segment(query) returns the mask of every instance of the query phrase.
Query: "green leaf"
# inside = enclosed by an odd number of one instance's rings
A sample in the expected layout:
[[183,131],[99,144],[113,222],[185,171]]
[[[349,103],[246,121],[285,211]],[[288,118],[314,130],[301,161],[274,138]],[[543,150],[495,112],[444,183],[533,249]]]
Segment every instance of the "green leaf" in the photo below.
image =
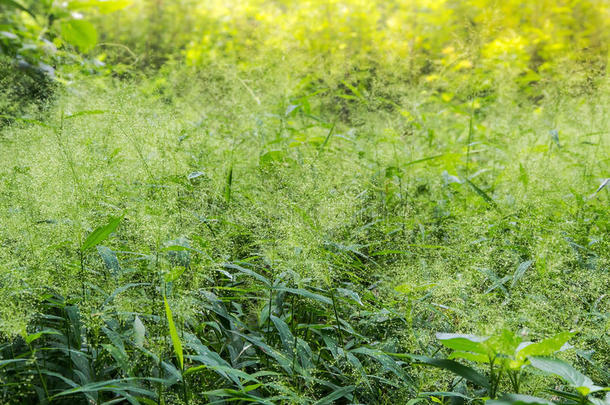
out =
[[440,154],[438,155],[437,155],[426,157],[408,162],[409,163],[404,164],[404,166],[408,166],[416,164],[430,160],[432,160],[445,156],[445,154]]
[[82,116],[89,115],[98,115],[106,113],[106,111],[104,110],[83,110],[64,117],[64,119],[71,119]]
[[511,288],[513,288],[523,276],[528,269],[529,269],[533,262],[532,260],[527,260],[529,261],[522,262],[518,267],[513,276],[513,279],[511,284]]
[[475,192],[477,194],[482,197],[485,201],[492,205],[492,206],[497,207],[497,206],[494,200],[486,193],[476,185],[468,179],[464,178],[465,182],[470,185]]
[[318,301],[324,304],[328,305],[332,304],[332,300],[329,298],[319,294],[311,292],[307,290],[303,289],[279,287],[275,290],[279,291],[283,291],[302,296],[303,297]]
[[40,126],[46,128],[50,129],[54,129],[54,127],[40,121],[28,118],[10,116],[8,115],[0,114],[0,118],[8,120],[14,120],[26,123]]
[[377,361],[387,370],[391,372],[399,378],[403,379],[407,378],[400,364],[391,357],[386,353],[380,350],[376,350],[365,347],[360,347],[350,351],[351,353],[362,354],[368,356]]
[[513,394],[507,394],[496,400],[489,400],[484,403],[487,405],[555,405],[553,402],[543,398],[535,397],[527,395]]
[[589,397],[588,400],[590,402],[594,405],[610,405],[610,393],[607,393],[604,399],[597,398],[592,396]]
[[209,367],[206,365],[200,365],[198,366],[190,367],[183,373],[184,377],[186,377],[192,374],[200,372],[208,369]]
[[527,186],[527,185],[529,182],[529,180],[527,172],[523,165],[520,162],[519,167],[519,177],[518,177],[522,184]]
[[121,269],[116,254],[109,248],[105,246],[97,245],[97,250],[105,265],[107,269],[111,271],[112,275],[116,277],[120,273]]
[[166,283],[174,282],[183,274],[186,269],[184,266],[177,266],[173,268],[172,269],[169,273],[165,274],[164,279]]
[[[136,397],[136,399],[139,403],[139,405],[158,405],[158,401],[154,401],[145,397]],[[109,405],[112,403],[107,402],[103,404],[105,405]]]
[[355,292],[351,290],[343,288],[337,288],[337,292],[345,297],[350,299],[356,302],[361,306],[363,306],[363,304],[359,295]]
[[421,392],[418,394],[422,397],[428,397],[432,396],[439,397],[447,397],[462,398],[472,402],[473,398],[458,392],[446,392],[438,391],[436,392]]
[[501,355],[505,359],[513,355],[521,343],[523,339],[521,337],[510,330],[504,328],[500,333],[493,335],[486,343],[487,345],[494,354],[495,355]]
[[252,335],[247,335],[233,330],[233,334],[234,334],[243,338],[247,340],[259,348],[262,352],[271,357],[289,374],[292,374],[293,370],[292,368],[292,364],[289,358],[282,353],[276,350],[268,345],[259,338]]
[[[188,369],[183,373],[185,377],[192,374],[208,369],[213,370],[217,372],[222,375],[226,374],[234,376],[234,381],[239,382],[240,380],[249,381],[253,382],[258,383],[257,379],[243,371],[234,368],[229,366],[217,365],[213,366],[213,365],[202,364],[204,365],[195,366]],[[193,358],[197,359],[198,355]]]
[[149,283],[128,283],[117,288],[105,299],[102,305],[102,309],[116,298],[116,296],[131,288],[150,285]]
[[565,331],[554,336],[543,340],[539,342],[520,347],[517,352],[515,357],[517,361],[523,362],[530,356],[547,356],[553,354],[562,349],[562,348],[575,333],[567,331]]
[[258,273],[244,267],[231,263],[226,263],[222,265],[224,268],[237,270],[247,275],[251,276],[264,284],[268,287],[271,287],[271,282],[266,278]]
[[469,352],[459,351],[453,351],[448,357],[448,359],[452,360],[458,358],[459,358],[479,363],[485,363],[489,362],[489,358],[487,355]]
[[494,290],[498,288],[505,294],[510,294],[504,285],[504,284],[513,277],[507,276],[500,278],[491,270],[486,268],[477,268],[477,270],[486,275],[489,281],[493,282],[492,286],[488,288],[485,292],[485,294],[489,293]]
[[319,148],[320,152],[321,151],[325,148],[328,143],[330,139],[333,134],[335,128],[336,122],[333,122],[333,123],[324,141]]
[[483,342],[487,341],[489,337],[482,337],[471,335],[459,334],[437,333],[436,338],[441,341],[441,344],[453,350],[464,352],[470,352],[482,354],[487,354],[488,352]]
[[178,335],[174,322],[171,310],[166,297],[164,296],[165,311],[168,323],[169,330],[175,353],[179,361],[181,370],[185,369],[184,368],[184,357],[183,353],[182,344]]
[[357,388],[353,385],[342,387],[337,389],[330,394],[316,402],[315,401],[315,405],[320,405],[333,404],[337,400],[341,398],[346,397]]
[[284,154],[285,153],[280,150],[270,150],[270,151],[263,153],[259,159],[260,164],[262,165],[266,165],[270,164],[274,162],[280,162],[283,160]]
[[578,391],[581,395],[585,396],[591,393],[604,390],[604,388],[595,385],[591,379],[578,371],[569,364],[561,360],[545,357],[531,357],[530,362],[532,366],[542,371],[556,375],[564,379],[567,383]]
[[597,189],[589,198],[593,198],[594,197],[603,189],[609,184],[610,184],[610,178],[605,178]]
[[284,350],[291,358],[293,354],[294,337],[285,321],[271,314],[271,320],[276,328],[280,336]]
[[143,347],[145,336],[145,334],[146,330],[144,325],[138,316],[136,314],[134,321],[133,327],[134,331],[134,342],[137,347]]
[[[223,397],[228,398],[227,401],[235,402],[241,400],[248,402],[267,405],[273,405],[273,402],[269,401],[265,399],[245,392],[232,389],[224,389],[220,389],[208,391],[201,393],[208,396]],[[214,404],[218,404],[220,402],[215,401]]]
[[345,85],[357,98],[363,100],[361,101],[366,101],[365,97],[363,95],[358,89],[347,82],[345,81],[341,81],[341,83]]
[[487,378],[472,368],[463,365],[452,360],[439,359],[416,355],[409,355],[410,358],[421,364],[427,365],[444,369],[450,371],[455,374],[462,377],[467,380],[482,387],[489,389],[490,388],[490,384]]
[[5,360],[0,360],[0,368],[1,368],[8,364],[16,363],[21,362],[25,362],[29,360],[27,359],[9,359]]
[[113,217],[106,225],[96,228],[86,239],[81,247],[81,251],[84,252],[94,247],[100,243],[104,240],[112,233],[116,230],[121,220],[121,217]]
[[25,336],[25,340],[28,345],[40,338],[44,335],[62,335],[59,332],[51,330],[44,330],[34,334],[28,334]]
[[80,51],[87,52],[93,48],[97,44],[98,36],[96,29],[90,22],[82,20],[71,19],[66,21],[61,21],[61,35],[64,40],[70,44],[78,47]]
[[179,252],[186,251],[184,252],[194,251],[198,251],[195,249],[187,246],[177,245],[171,245],[158,249],[162,252]]
[[[137,394],[153,397],[155,394],[151,391],[140,387],[130,382],[137,381],[165,382],[164,381],[156,378],[146,377],[132,377],[128,378],[108,380],[99,382],[93,382],[57,393],[49,398],[52,400],[62,396],[71,395],[78,393],[105,392],[111,392],[126,399],[126,400],[135,405],[139,404],[127,391]],[[61,378],[60,374],[48,372],[44,374],[52,375],[56,377]]]

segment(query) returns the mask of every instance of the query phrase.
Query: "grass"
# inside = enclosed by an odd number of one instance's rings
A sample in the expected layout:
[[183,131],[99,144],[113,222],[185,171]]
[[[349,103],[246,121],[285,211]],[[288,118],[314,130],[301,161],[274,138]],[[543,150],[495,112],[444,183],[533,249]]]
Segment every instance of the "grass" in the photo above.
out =
[[[505,328],[533,341],[573,329],[573,349],[564,356],[602,385],[610,383],[603,371],[610,361],[609,238],[608,187],[594,194],[609,172],[608,82],[602,79],[596,91],[580,93],[549,87],[545,98],[535,102],[506,91],[495,97],[445,101],[432,97],[429,88],[401,83],[373,83],[361,88],[331,80],[308,84],[284,74],[256,71],[236,81],[233,71],[210,68],[198,73],[161,74],[158,78],[134,83],[92,78],[70,87],[38,121],[15,121],[0,132],[0,293],[6,298],[0,306],[0,327],[6,346],[0,346],[0,376],[6,381],[20,381],[21,390],[6,384],[3,402],[19,391],[24,401],[36,399],[34,386],[45,387],[37,396],[52,402],[140,397],[139,401],[203,403],[224,398],[291,403],[302,402],[405,403],[422,392],[449,390],[456,382],[440,371],[400,362],[384,353],[414,353],[431,356],[443,353],[435,332],[493,334]],[[37,371],[30,380],[1,370],[10,342],[23,350],[23,358],[53,361],[40,347],[79,347],[82,342],[90,377],[67,377],[84,382],[120,380],[104,393],[100,386],[70,393],[59,377]],[[64,340],[43,333],[28,350],[22,344],[35,332],[61,329],[40,314],[55,314],[73,328]],[[540,395],[550,380],[532,373],[523,392]],[[121,218],[119,226],[93,245],[90,234],[114,218]],[[316,356],[299,353],[301,338]],[[65,366],[82,364],[70,357]]]

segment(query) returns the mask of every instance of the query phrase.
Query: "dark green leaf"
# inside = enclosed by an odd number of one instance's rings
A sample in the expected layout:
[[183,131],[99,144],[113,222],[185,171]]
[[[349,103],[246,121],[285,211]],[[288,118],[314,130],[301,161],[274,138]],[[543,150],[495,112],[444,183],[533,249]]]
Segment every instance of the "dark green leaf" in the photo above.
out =
[[289,354],[291,358],[293,354],[294,337],[291,332],[287,324],[281,319],[271,314],[271,320],[275,326],[280,336],[285,353]]
[[527,395],[513,394],[507,394],[496,400],[488,400],[485,405],[556,405],[551,401],[547,400],[543,398],[535,397]]
[[342,387],[334,391],[330,394],[316,402],[315,401],[315,405],[320,405],[333,404],[337,400],[341,398],[346,397],[354,391],[356,387],[352,385],[348,386]]
[[467,178],[464,178],[465,182],[470,185],[475,192],[477,194],[483,198],[484,200],[490,204],[495,207],[497,206],[494,200],[486,193]]
[[226,182],[224,190],[224,197],[226,202],[229,203],[231,200],[231,196],[233,177],[233,165],[231,165],[227,175]]
[[99,245],[97,247],[98,252],[104,263],[106,267],[115,277],[120,273],[121,269],[116,254],[109,248],[105,246]]
[[354,292],[354,291],[343,288],[337,288],[337,292],[345,297],[346,297],[356,302],[360,305],[363,306],[363,304],[358,293]]
[[237,270],[243,273],[253,277],[269,287],[271,286],[271,283],[268,279],[256,272],[247,268],[231,263],[227,263],[223,264],[224,268]]
[[421,364],[427,365],[440,368],[445,369],[473,383],[485,388],[489,388],[490,384],[487,378],[474,369],[451,360],[431,358],[430,357],[414,355],[409,355],[410,358]]
[[332,304],[332,300],[329,298],[319,294],[311,292],[307,290],[300,288],[299,289],[295,288],[278,287],[277,290],[280,291],[285,291],[294,294],[299,295],[303,297],[315,300],[328,305]]

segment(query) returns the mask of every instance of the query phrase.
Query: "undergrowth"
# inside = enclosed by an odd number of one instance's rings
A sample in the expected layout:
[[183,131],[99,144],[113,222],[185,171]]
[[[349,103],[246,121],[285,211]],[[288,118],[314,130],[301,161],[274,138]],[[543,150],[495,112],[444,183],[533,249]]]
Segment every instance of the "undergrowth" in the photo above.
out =
[[[160,74],[154,79],[132,83],[93,78],[68,88],[45,114],[16,117],[0,134],[0,293],[6,298],[0,306],[0,397],[4,403],[388,403],[467,401],[544,402],[501,394],[529,394],[579,403],[604,401],[558,371],[570,366],[548,355],[564,359],[592,378],[579,382],[600,387],[609,386],[609,243],[608,186],[608,83],[603,77],[591,92],[581,92],[576,84],[545,88],[535,100],[498,90],[444,101],[426,87],[359,75],[309,80],[270,68],[252,71],[247,77],[226,67]],[[546,349],[530,353],[516,366],[522,342],[537,342]],[[460,355],[451,339],[459,339]]]

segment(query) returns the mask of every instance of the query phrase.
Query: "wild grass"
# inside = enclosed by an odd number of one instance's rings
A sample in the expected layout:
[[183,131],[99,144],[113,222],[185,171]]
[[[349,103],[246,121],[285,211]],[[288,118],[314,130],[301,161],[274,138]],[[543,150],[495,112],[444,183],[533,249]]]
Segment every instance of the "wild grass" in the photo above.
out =
[[[573,349],[560,354],[602,386],[608,386],[610,300],[608,187],[597,191],[609,172],[608,81],[603,77],[590,92],[567,83],[559,89],[549,85],[537,101],[509,91],[448,101],[432,95],[429,87],[347,77],[312,81],[262,70],[249,75],[212,67],[198,72],[160,73],[157,79],[131,83],[93,78],[69,88],[45,115],[15,121],[0,132],[0,292],[5,298],[0,306],[0,374],[2,402],[11,403],[169,403],[246,402],[269,403],[405,403],[431,397],[448,402],[449,394],[421,394],[454,390],[469,398],[486,397],[470,379],[455,379],[443,371],[420,367],[431,362],[407,354],[443,359],[445,351],[435,337],[437,332],[495,335],[506,329],[527,341],[539,341],[570,329]],[[554,380],[527,369],[520,392],[541,396]],[[492,396],[511,389],[510,381],[502,379]]]

